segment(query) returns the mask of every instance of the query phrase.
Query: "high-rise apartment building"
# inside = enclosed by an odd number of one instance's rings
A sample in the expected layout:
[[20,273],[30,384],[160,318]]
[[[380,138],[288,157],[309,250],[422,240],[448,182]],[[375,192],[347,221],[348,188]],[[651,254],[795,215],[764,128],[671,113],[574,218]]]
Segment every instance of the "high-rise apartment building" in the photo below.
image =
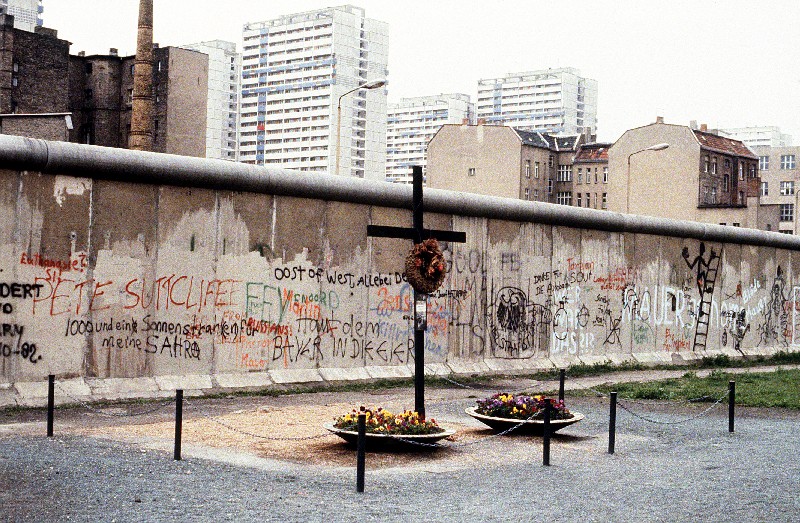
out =
[[561,68],[510,74],[500,78],[481,79],[478,83],[477,118],[489,124],[510,126],[523,130],[561,134],[582,134],[595,135],[597,124],[597,84],[595,80],[582,77],[579,71],[573,68]]
[[792,136],[781,132],[779,127],[771,126],[755,126],[753,127],[729,128],[719,130],[719,134],[731,138],[742,141],[747,146],[751,148],[756,147],[786,147],[792,145]]
[[36,27],[40,27],[44,24],[41,15],[43,12],[42,0],[0,0],[0,14],[8,14],[14,16],[14,27],[26,31],[33,32]]
[[441,95],[405,98],[396,103],[390,103],[388,109],[386,179],[391,182],[412,183],[411,166],[422,165],[424,174],[427,163],[427,150],[428,142],[444,124],[474,123],[474,105],[467,94],[443,94]]
[[206,124],[206,158],[222,159],[232,161],[238,161],[238,100],[240,85],[241,63],[241,54],[236,52],[236,44],[231,42],[215,40],[180,46],[186,49],[202,52],[208,55],[208,90]]
[[[386,152],[386,88],[350,91],[362,84],[387,77],[388,24],[365,17],[364,9],[348,5],[284,16],[273,20],[245,24],[243,34],[244,39],[240,109],[240,162],[307,171],[336,173],[378,180],[384,179]],[[341,123],[336,117],[341,102]],[[341,159],[336,169],[337,146]],[[336,143],[337,133],[341,133],[341,144]]]

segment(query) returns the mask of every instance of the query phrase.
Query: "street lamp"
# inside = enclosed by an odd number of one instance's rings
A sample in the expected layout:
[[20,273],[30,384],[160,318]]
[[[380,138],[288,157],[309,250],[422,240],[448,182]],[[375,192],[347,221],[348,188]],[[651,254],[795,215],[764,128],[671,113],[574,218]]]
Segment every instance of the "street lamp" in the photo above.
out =
[[632,153],[628,155],[627,164],[627,182],[626,209],[626,213],[629,213],[630,203],[631,167],[631,157],[636,154],[646,151],[658,151],[663,150],[669,147],[669,143],[659,143],[639,150]]
[[386,82],[386,80],[382,78],[370,81],[369,81],[354,88],[340,95],[338,99],[337,112],[337,129],[336,152],[335,174],[339,175],[339,169],[341,149],[340,145],[341,135],[341,106],[343,97],[358,90],[363,89],[372,90],[384,86]]

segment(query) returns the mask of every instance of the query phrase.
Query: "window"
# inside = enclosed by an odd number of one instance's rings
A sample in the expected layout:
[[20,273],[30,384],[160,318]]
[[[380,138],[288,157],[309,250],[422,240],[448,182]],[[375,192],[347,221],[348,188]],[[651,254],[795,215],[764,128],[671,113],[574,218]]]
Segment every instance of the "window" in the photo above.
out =
[[582,193],[578,192],[580,193],[576,193],[576,206],[581,207],[582,207]]
[[790,203],[791,204],[779,204],[779,218],[781,222],[789,221],[793,221],[794,205]]
[[738,166],[738,170],[739,180],[744,180],[744,166],[742,161],[739,161]]
[[602,199],[601,208],[603,209],[607,209],[607,193],[603,192],[605,193],[602,193]]
[[534,199],[537,200],[538,200],[539,196],[539,191],[538,189],[534,189]]
[[554,165],[554,156],[552,155],[549,156],[548,164],[551,169]]
[[723,192],[727,192],[729,191],[730,179],[729,175],[727,174],[726,173],[723,177],[723,189],[722,187]]
[[739,191],[739,204],[744,205],[746,204],[746,199],[745,192],[743,191]]
[[598,182],[598,171],[596,167],[594,170],[594,183],[597,184]]
[[712,158],[711,167],[711,174],[716,174],[717,172],[717,158],[715,157]]
[[712,205],[717,203],[717,190],[716,186],[704,186],[703,189],[704,194],[703,197],[703,203],[706,204],[712,204]]
[[530,160],[525,160],[525,169],[524,174],[525,172],[525,178],[530,178],[531,176],[531,164]]
[[577,168],[577,184],[582,184],[583,175],[582,168],[578,167],[580,168]]
[[472,167],[468,168],[468,176],[472,176],[471,177],[476,175],[476,168]]
[[780,181],[780,196],[789,196],[794,195],[794,181]]
[[603,183],[608,183],[608,167],[606,166],[607,167],[603,167]]
[[539,178],[540,170],[540,164],[539,162],[535,162],[534,165],[534,178],[537,179]]
[[760,192],[761,196],[768,196],[768,182],[761,182],[761,190]]
[[734,227],[741,227],[740,223],[738,222],[733,222],[732,225]]
[[571,205],[572,200],[572,196],[571,192],[567,191],[559,191],[556,196],[556,203],[564,205]]
[[91,89],[85,89],[85,100],[88,101],[92,100],[93,96],[93,90]]
[[530,198],[530,190],[529,188],[525,188],[524,191],[524,198],[525,200],[529,200]]
[[759,159],[759,170],[763,171],[769,169],[769,156],[760,156]]
[[591,193],[585,193],[586,199],[586,207],[589,208],[591,207]]
[[548,179],[548,195],[551,195],[553,192],[553,181],[552,179]]
[[572,166],[568,165],[560,164],[559,167],[558,176],[557,180],[561,182],[568,182],[572,181]]
[[707,155],[705,156],[704,157],[704,164],[703,171],[704,173],[708,173],[710,168],[710,159],[708,155]]
[[85,65],[85,73],[87,74],[91,74],[93,70],[93,64],[90,62],[86,62]]
[[795,169],[795,155],[781,155],[781,169]]

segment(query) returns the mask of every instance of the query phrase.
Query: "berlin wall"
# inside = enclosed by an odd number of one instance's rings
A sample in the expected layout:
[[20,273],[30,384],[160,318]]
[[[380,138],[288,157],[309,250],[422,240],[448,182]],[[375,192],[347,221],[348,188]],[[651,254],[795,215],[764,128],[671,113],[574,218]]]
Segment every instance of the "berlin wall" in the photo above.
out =
[[[180,387],[192,392],[274,386],[284,384],[410,376],[414,367],[413,292],[403,275],[405,257],[412,244],[407,240],[368,237],[367,225],[411,226],[411,187],[261,168],[227,162],[0,136],[0,317],[0,404],[41,403],[49,373],[71,394],[92,399],[168,395]],[[428,297],[425,361],[428,373],[440,375],[532,371],[583,362],[687,362],[709,355],[743,356],[796,350],[800,341],[795,251],[800,249],[800,239],[786,235],[436,190],[425,190],[426,227],[466,232],[466,244],[443,244],[449,274],[441,289]]]

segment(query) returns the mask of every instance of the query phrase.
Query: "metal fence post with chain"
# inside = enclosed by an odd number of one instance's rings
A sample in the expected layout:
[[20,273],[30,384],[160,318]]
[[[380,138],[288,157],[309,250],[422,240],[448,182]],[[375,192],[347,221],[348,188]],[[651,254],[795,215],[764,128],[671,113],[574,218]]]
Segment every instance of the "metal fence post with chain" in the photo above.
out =
[[181,460],[181,450],[182,428],[183,397],[183,390],[181,389],[176,390],[175,407],[175,429],[174,452],[174,460],[179,461]]
[[55,376],[51,374],[48,377],[48,396],[47,419],[47,437],[53,437],[54,411],[54,390],[55,382],[54,380]]
[[357,425],[358,429],[357,450],[357,492],[361,493],[364,492],[365,476],[365,463],[366,441],[366,414],[362,412],[358,416],[358,420]]

